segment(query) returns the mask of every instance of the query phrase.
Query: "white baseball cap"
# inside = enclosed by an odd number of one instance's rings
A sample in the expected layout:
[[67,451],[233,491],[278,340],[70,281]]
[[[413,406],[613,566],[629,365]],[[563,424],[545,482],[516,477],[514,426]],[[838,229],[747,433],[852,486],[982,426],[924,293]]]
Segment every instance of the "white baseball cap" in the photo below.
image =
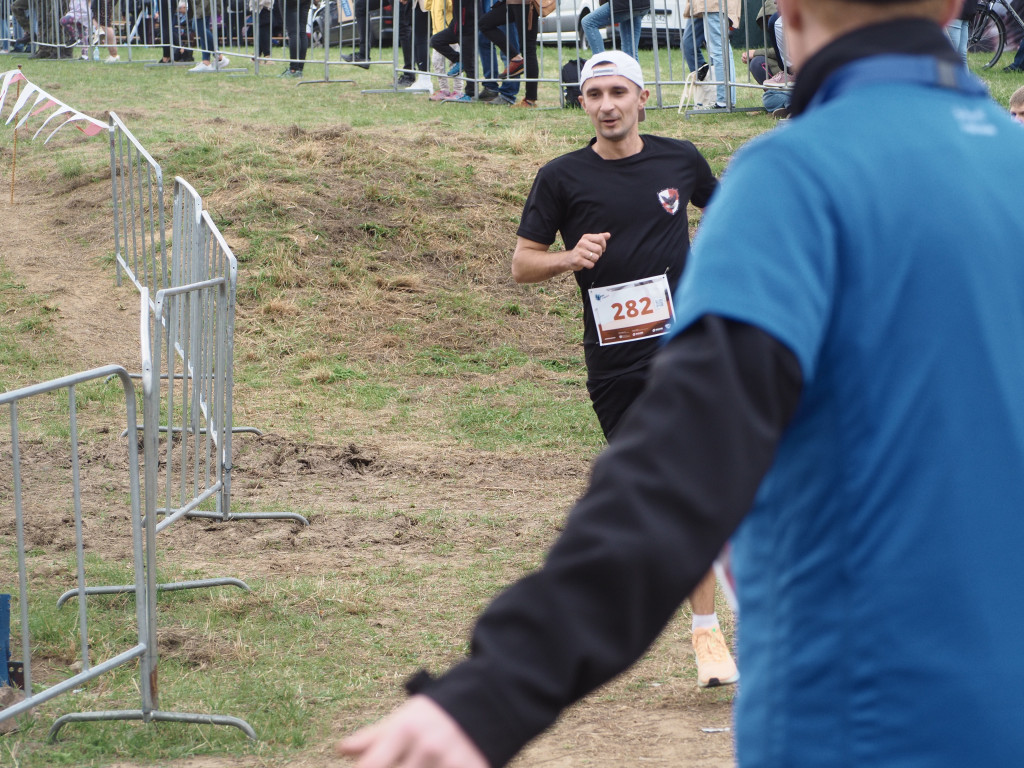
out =
[[638,61],[622,51],[613,50],[596,54],[585,63],[580,76],[580,85],[581,91],[588,79],[592,77],[607,76],[622,76],[639,86],[641,90],[645,88],[642,71]]

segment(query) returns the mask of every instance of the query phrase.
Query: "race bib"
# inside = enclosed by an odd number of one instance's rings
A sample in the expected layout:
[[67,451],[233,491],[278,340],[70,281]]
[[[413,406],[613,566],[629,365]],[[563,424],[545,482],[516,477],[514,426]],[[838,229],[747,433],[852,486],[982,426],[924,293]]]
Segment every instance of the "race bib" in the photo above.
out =
[[589,297],[598,332],[600,346],[629,342],[663,335],[670,329],[674,316],[671,294],[666,275],[656,276],[605,287],[588,289]]

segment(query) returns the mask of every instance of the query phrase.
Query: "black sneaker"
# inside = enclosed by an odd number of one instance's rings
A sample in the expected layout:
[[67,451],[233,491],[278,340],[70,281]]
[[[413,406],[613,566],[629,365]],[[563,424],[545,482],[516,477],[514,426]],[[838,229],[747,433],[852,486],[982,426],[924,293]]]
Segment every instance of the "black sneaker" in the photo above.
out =
[[487,103],[498,103],[502,101],[501,94],[497,91],[486,87],[482,87],[479,96],[479,101]]
[[1007,73],[1024,71],[1024,69],[1013,64],[1004,67],[1002,71]]
[[407,73],[402,73],[397,80],[397,88],[406,88],[414,84],[416,80],[415,74]]
[[342,54],[341,59],[346,62],[352,63],[364,69],[369,69],[370,67],[369,63],[365,61],[360,60],[356,60],[353,55],[346,54]]

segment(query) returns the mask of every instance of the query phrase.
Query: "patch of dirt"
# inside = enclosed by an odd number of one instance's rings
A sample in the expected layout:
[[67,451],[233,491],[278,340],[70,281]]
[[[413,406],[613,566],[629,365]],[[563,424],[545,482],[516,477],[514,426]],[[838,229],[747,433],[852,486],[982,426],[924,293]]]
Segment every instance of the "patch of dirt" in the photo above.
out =
[[[245,578],[280,573],[315,576],[336,570],[340,553],[369,553],[381,564],[433,560],[439,539],[453,546],[445,561],[455,567],[478,546],[517,547],[521,541],[548,541],[556,534],[564,512],[587,482],[588,459],[549,452],[514,457],[453,447],[440,454],[435,447],[388,439],[324,444],[271,433],[260,436],[241,434],[234,438],[232,485],[233,508],[279,506],[308,516],[309,527],[290,521],[185,521],[160,535],[165,555],[190,568]],[[52,305],[51,321],[68,373],[113,362],[135,371],[138,367],[138,297],[131,286],[114,286],[113,266],[103,267],[98,258],[111,249],[94,216],[78,214],[105,204],[109,179],[48,189],[22,181],[14,209],[1,200],[0,231],[4,263],[26,287]],[[657,689],[635,684],[643,678],[643,665],[634,676],[613,684],[617,694],[611,702],[597,695],[577,706],[514,761],[516,768],[567,768],[571,766],[678,765],[718,768],[733,765],[731,733],[700,730],[730,726],[729,695],[697,692],[694,680],[677,678]],[[127,439],[97,426],[82,443],[81,460],[85,537],[89,551],[112,558],[128,551]],[[26,539],[32,545],[60,554],[73,548],[73,512],[65,503],[49,504],[70,481],[68,448],[30,441],[21,447],[26,485]],[[418,261],[432,266],[413,278],[381,277],[387,300],[376,306],[407,315],[426,315],[431,308],[415,301],[420,292],[451,277],[457,259],[452,247],[419,254]],[[229,641],[199,644],[184,631],[164,626],[160,633],[161,654],[177,656],[198,667],[235,652]],[[330,141],[335,153],[350,153],[337,143],[369,140],[345,128],[327,128],[311,134],[296,128],[284,131],[285,141]],[[510,336],[509,345],[565,344],[558,322],[545,320],[528,333],[525,326]],[[334,736],[323,734],[298,758],[287,763],[294,768],[349,764],[330,755]],[[263,764],[258,757],[224,756],[173,761],[173,768],[227,768]],[[361,349],[391,354],[386,323],[359,328]],[[366,236],[363,211],[325,223],[332,236]],[[663,640],[671,663],[682,664],[690,649],[686,628]],[[57,563],[37,566],[31,578],[69,579]],[[272,321],[250,306],[239,308],[239,325]],[[437,326],[436,344],[464,344],[457,330]],[[434,526],[420,523],[419,510],[445,510],[444,520]],[[476,275],[488,291],[500,280],[497,266]],[[474,526],[465,524],[484,512],[501,519],[502,525]],[[355,713],[336,725],[340,734],[372,713]],[[13,538],[12,521],[0,519],[0,537]],[[341,309],[366,297],[341,293]],[[10,477],[9,457],[0,460],[0,476]],[[363,515],[342,514],[356,507],[373,512]],[[139,768],[123,761],[115,768]]]

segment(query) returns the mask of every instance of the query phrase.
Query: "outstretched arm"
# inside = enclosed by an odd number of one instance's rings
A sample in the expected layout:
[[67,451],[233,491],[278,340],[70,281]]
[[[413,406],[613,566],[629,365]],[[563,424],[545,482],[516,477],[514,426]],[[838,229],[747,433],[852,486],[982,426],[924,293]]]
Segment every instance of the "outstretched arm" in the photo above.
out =
[[[555,720],[562,709],[613,677],[640,657],[708,568],[751,505],[760,481],[772,462],[776,444],[799,399],[802,375],[793,353],[757,327],[706,316],[670,342],[657,357],[644,393],[627,413],[609,447],[595,463],[590,488],[571,513],[566,528],[550,552],[544,567],[501,594],[481,616],[473,633],[470,658],[439,679],[422,681],[421,691],[444,709],[459,728],[446,730],[453,751],[442,750],[436,762],[365,763],[365,768],[423,765],[479,768],[472,760],[453,762],[455,753],[465,756],[467,738],[492,766],[500,766]],[[436,723],[411,722],[411,703],[397,711],[391,726],[375,726],[373,741],[397,739],[396,730],[406,733],[407,743],[426,744]]]

